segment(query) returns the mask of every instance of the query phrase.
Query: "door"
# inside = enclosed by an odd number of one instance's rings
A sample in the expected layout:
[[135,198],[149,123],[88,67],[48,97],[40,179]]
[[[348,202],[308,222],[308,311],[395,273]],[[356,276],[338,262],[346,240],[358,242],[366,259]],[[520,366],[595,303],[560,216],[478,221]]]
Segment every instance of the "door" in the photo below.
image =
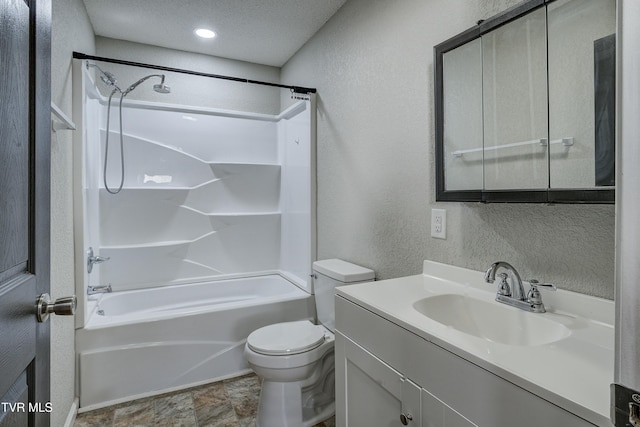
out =
[[340,333],[336,332],[335,350],[336,355],[336,424],[340,427],[401,427],[405,425],[420,427],[421,423],[420,388],[397,371]]
[[640,333],[640,285],[638,281],[640,274],[640,224],[638,220],[638,211],[640,207],[640,145],[638,141],[640,133],[640,100],[637,96],[640,88],[640,2],[633,0],[620,0],[618,4],[618,30],[620,54],[618,58],[618,69],[620,73],[618,92],[620,110],[616,168],[617,166],[616,187],[616,278],[615,298],[616,302],[614,387],[612,387],[611,406],[616,409],[612,413],[612,420],[616,427],[640,426]]
[[423,388],[421,394],[422,402],[421,406],[422,410],[422,423],[421,427],[477,427],[477,426]]
[[50,42],[51,12],[50,0],[0,0],[0,426],[48,426],[51,407],[49,396],[49,323],[38,323],[36,318],[35,298],[49,290],[50,149]]

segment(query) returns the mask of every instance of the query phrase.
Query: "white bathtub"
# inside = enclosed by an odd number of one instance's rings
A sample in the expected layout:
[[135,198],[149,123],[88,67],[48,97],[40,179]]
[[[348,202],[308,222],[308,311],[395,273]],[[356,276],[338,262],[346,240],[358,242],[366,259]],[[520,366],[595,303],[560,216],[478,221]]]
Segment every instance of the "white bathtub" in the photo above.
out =
[[243,356],[243,349],[246,338],[253,330],[272,323],[314,318],[313,297],[279,275],[261,276],[103,294],[85,327],[76,331],[76,349],[79,369],[78,382],[81,410],[88,410],[136,398],[192,386],[249,372]]

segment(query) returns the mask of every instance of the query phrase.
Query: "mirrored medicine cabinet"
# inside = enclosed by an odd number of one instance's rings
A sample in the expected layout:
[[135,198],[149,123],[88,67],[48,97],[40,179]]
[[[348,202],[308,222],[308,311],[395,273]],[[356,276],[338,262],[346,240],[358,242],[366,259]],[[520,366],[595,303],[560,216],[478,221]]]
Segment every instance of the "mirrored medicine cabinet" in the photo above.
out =
[[435,47],[436,201],[524,202],[559,203],[613,203],[615,195],[615,51],[616,0],[530,0],[522,3],[440,44]]

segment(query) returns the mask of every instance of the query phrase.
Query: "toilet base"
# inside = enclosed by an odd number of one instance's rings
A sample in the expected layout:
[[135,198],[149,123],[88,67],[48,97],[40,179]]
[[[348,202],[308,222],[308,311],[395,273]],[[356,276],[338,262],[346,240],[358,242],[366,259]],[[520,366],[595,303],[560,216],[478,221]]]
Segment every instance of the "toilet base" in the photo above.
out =
[[[333,416],[335,412],[335,404],[332,395],[316,395],[314,390],[309,390],[315,394],[303,391],[301,387],[301,382],[273,382],[264,380],[262,386],[256,421],[256,427],[311,427]],[[324,405],[322,400],[328,401]]]
[[245,347],[245,357],[256,374],[263,379],[256,420],[256,427],[311,427],[330,418],[335,412],[335,373],[334,336],[330,331],[324,330],[324,343],[309,351],[288,355],[267,355],[255,352],[249,346],[249,341]]

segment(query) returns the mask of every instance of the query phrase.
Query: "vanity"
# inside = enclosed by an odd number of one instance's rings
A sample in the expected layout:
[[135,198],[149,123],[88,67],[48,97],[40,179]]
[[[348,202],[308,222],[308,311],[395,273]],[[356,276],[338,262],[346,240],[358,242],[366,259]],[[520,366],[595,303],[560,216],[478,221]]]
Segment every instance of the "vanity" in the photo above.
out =
[[609,387],[613,380],[614,358],[614,302],[568,291],[542,292],[546,313],[535,313],[495,302],[497,286],[485,283],[484,273],[425,260],[421,275],[341,287],[336,289],[336,420],[339,427],[385,427],[406,425],[421,427],[557,427],[613,426],[609,420]]

